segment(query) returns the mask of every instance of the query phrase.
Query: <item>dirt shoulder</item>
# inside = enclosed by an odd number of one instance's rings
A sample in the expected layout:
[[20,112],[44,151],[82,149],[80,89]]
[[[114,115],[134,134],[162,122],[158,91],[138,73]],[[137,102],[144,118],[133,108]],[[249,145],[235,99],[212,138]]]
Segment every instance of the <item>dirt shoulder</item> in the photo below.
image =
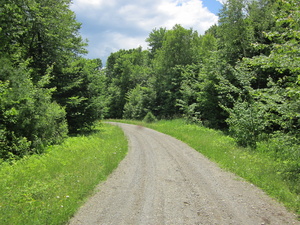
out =
[[269,197],[259,189],[231,173],[223,171],[215,164],[185,144],[169,136],[150,129],[138,126],[118,123],[113,123],[123,129],[128,138],[130,148],[128,154],[108,180],[97,187],[97,193],[91,198],[87,202],[70,221],[71,225],[85,224],[89,225],[96,224],[214,224],[249,224],[253,225],[270,224],[299,224],[294,215],[290,213],[281,205]]

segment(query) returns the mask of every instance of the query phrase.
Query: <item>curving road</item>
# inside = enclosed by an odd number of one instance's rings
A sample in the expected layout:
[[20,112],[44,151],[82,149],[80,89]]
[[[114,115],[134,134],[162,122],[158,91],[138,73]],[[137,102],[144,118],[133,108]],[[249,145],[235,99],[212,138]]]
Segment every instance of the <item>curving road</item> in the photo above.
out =
[[121,127],[124,131],[128,138],[130,146],[129,153],[109,179],[97,187],[98,192],[91,198],[87,202],[70,221],[71,225],[83,224],[87,225],[100,224],[137,224],[203,224],[207,225],[216,224],[258,225],[267,224],[300,224],[291,213],[287,212],[285,208],[264,194],[261,190],[230,173],[222,170],[203,156],[185,144],[169,136],[144,127],[118,123],[111,123]]

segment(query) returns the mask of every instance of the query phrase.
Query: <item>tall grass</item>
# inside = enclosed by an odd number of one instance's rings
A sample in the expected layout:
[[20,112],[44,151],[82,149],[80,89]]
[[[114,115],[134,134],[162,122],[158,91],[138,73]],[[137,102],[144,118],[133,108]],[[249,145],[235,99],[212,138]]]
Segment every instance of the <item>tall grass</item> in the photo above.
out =
[[290,209],[295,212],[300,216],[300,195],[294,190],[298,190],[292,185],[296,184],[288,182],[281,172],[282,165],[284,162],[275,159],[266,154],[237,146],[237,145],[234,139],[223,134],[222,132],[195,125],[187,124],[184,120],[180,120],[165,121],[163,120],[156,123],[147,123],[128,121],[127,122],[146,126],[170,135],[186,143],[213,161],[219,164],[222,168],[232,172],[249,181],[262,189],[271,196],[277,199]]
[[62,145],[50,147],[45,154],[31,156],[15,162],[13,165],[6,163],[0,164],[0,224],[28,224],[32,225],[37,224],[62,224],[66,223],[92,191],[96,185],[107,177],[124,157],[127,151],[127,141],[122,131],[117,127],[104,124],[99,126],[96,132],[88,136],[84,136],[68,138]]

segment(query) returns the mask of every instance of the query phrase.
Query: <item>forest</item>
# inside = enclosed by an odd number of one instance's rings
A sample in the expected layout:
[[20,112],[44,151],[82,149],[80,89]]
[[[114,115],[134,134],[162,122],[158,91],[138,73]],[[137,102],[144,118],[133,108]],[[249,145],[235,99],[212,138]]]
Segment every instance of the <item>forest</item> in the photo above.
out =
[[300,181],[300,47],[300,3],[296,0],[228,0],[219,13],[219,23],[209,28],[202,36],[192,28],[187,29],[178,24],[169,30],[165,28],[154,28],[146,40],[149,47],[146,51],[140,47],[135,49],[117,51],[110,55],[104,68],[100,59],[88,59],[84,57],[87,44],[80,35],[80,24],[76,20],[75,14],[70,9],[71,0],[12,0],[14,1],[0,1],[0,161],[19,159],[26,155],[39,154],[43,153],[46,146],[62,143],[65,137],[92,129],[94,122],[106,118],[121,118],[139,120],[153,118],[162,119],[183,118],[189,123],[220,130],[232,136],[238,144],[254,151],[264,152],[283,162],[286,176]]

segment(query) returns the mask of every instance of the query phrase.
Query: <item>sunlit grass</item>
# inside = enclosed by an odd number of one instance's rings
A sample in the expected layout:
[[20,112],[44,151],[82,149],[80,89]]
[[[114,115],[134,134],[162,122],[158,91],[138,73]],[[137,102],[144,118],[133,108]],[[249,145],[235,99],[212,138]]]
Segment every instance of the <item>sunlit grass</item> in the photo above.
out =
[[62,224],[66,223],[84,201],[92,192],[96,185],[107,177],[124,157],[127,151],[127,141],[122,131],[117,127],[105,124],[98,126],[97,132],[87,136],[76,137],[68,138],[62,145],[50,147],[47,154],[42,155],[30,156],[14,163],[13,165],[7,164],[0,165],[0,224]]

